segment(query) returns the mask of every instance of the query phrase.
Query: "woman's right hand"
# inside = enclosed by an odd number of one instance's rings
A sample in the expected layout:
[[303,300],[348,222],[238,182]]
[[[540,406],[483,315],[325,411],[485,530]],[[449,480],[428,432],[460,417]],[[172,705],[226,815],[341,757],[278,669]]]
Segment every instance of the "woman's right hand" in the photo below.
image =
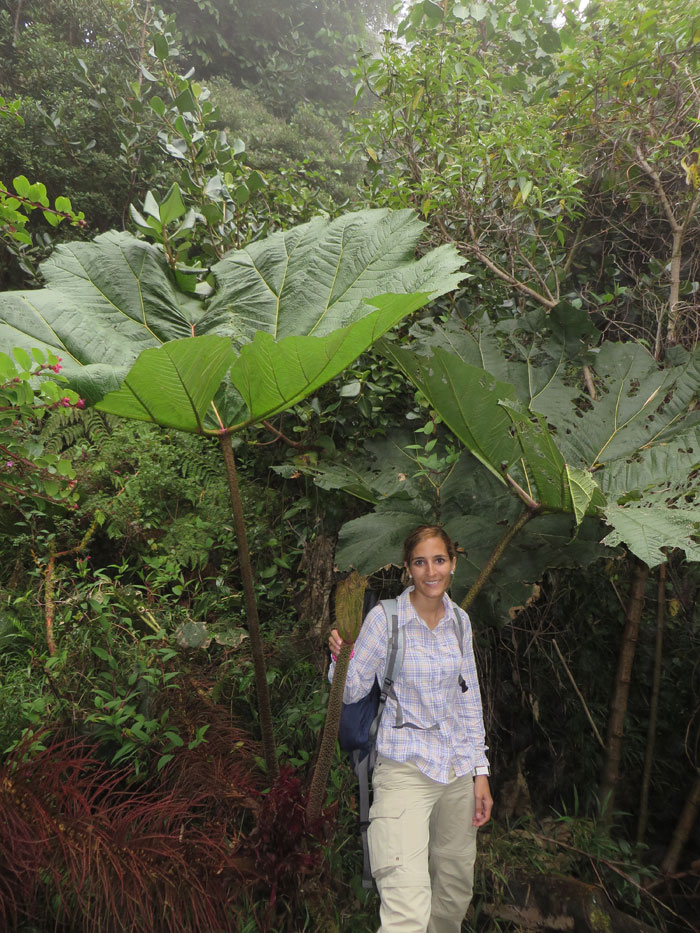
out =
[[330,634],[328,642],[329,648],[332,655],[337,658],[343,645],[343,642],[337,629],[333,629]]

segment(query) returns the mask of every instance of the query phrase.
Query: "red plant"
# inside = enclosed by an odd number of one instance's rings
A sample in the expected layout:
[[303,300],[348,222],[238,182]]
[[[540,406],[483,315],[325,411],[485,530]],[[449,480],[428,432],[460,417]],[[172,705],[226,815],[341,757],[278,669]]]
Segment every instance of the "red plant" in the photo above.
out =
[[249,884],[257,878],[253,863],[242,849],[242,838],[231,833],[231,821],[208,819],[203,796],[185,796],[176,789],[127,789],[123,773],[115,772],[83,741],[73,739],[53,740],[43,736],[46,748],[32,754],[29,741],[19,745],[0,770],[0,915],[5,929],[16,928],[18,919],[38,921],[53,918],[58,929],[62,926],[73,931],[147,931],[151,933],[206,933],[238,929],[233,909],[242,896],[242,880]]
[[228,710],[210,701],[200,683],[188,683],[187,687],[169,695],[169,724],[178,730],[184,741],[192,741],[202,726],[207,726],[204,743],[193,748],[183,747],[162,771],[161,787],[169,787],[185,796],[196,796],[204,810],[211,816],[221,820],[224,815],[233,817],[235,823],[240,824],[241,810],[256,811],[265,780],[256,761],[261,757],[261,748],[249,735],[232,723]]
[[[321,877],[322,841],[330,810],[311,825],[306,818],[302,781],[286,768],[267,793],[263,793],[265,779],[258,766],[260,747],[231,723],[229,711],[209,701],[205,691],[187,683],[187,688],[170,692],[168,722],[184,742],[160,773],[143,785],[129,785],[127,770],[116,770],[99,757],[99,749],[83,738],[31,735],[0,765],[0,930],[17,929],[24,921],[73,933],[123,933],[224,933],[238,930],[241,909],[261,899],[267,904],[259,928],[277,933],[287,924],[294,931],[295,908]],[[204,724],[208,726],[205,741],[190,748]]]
[[332,815],[330,808],[310,824],[307,818],[305,797],[301,780],[290,767],[283,769],[258,809],[256,826],[250,835],[245,848],[250,852],[259,873],[265,879],[269,892],[268,907],[261,928],[266,931],[280,930],[276,920],[278,899],[284,900],[288,910],[293,908],[303,891],[306,878],[318,876],[323,855],[322,845],[324,830]]

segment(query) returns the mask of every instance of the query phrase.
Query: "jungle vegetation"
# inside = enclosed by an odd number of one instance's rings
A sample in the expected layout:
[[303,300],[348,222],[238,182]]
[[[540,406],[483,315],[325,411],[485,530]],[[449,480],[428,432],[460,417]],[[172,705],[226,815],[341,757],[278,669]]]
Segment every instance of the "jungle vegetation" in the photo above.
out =
[[355,780],[335,744],[324,645],[333,619],[352,632],[365,585],[388,597],[401,589],[400,541],[419,522],[440,520],[459,545],[453,596],[472,614],[497,802],[493,821],[480,835],[477,891],[464,930],[695,930],[700,909],[700,693],[696,602],[700,576],[700,2],[615,0],[578,6],[557,0],[413,0],[271,0],[262,8],[237,0],[6,0],[0,11],[0,447],[0,928],[21,931],[334,931],[364,933],[375,924],[376,898],[362,889]]

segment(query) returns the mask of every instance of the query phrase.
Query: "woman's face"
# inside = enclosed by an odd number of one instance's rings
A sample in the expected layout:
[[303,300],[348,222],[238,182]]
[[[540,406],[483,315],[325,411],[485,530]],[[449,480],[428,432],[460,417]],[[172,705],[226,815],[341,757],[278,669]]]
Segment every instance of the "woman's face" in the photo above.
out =
[[449,585],[452,572],[455,568],[456,558],[450,559],[445,543],[439,536],[427,538],[419,542],[414,549],[406,568],[415,586],[415,592],[421,596],[432,599],[437,598],[441,599]]

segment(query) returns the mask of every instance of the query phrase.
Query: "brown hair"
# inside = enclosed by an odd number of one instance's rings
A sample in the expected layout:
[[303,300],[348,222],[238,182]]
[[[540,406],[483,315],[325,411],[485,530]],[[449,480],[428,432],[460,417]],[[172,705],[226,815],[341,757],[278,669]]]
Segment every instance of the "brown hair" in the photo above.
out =
[[429,538],[434,537],[440,538],[445,546],[450,560],[454,559],[456,555],[455,546],[443,528],[437,525],[422,525],[415,528],[406,538],[403,545],[403,551],[404,563],[408,565],[415,549],[419,543]]

